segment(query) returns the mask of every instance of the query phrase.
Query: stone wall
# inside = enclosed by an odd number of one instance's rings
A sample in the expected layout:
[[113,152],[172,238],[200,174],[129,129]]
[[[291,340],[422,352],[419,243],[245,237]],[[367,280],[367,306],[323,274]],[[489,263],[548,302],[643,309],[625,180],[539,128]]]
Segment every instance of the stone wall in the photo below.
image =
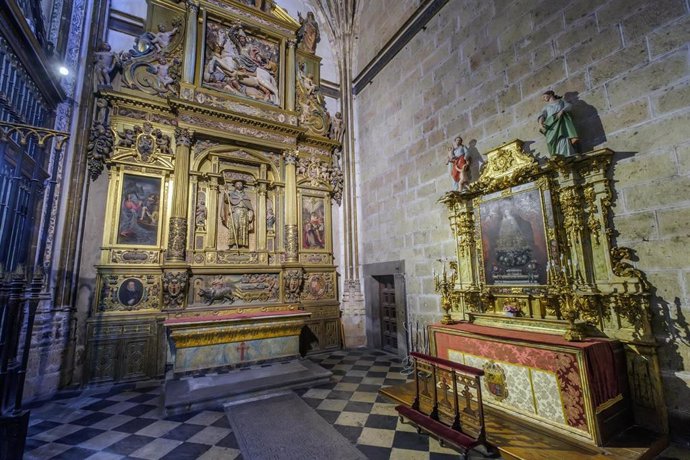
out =
[[[659,339],[666,394],[674,428],[681,428],[680,419],[690,419],[690,138],[690,13],[686,0],[608,0],[545,1],[451,0],[357,97],[358,155],[361,166],[361,194],[362,264],[404,259],[407,272],[408,311],[422,323],[440,318],[438,297],[434,292],[431,274],[433,260],[455,252],[443,206],[434,203],[451,186],[444,160],[452,138],[460,133],[467,143],[476,139],[478,151],[485,152],[516,137],[530,142],[534,151],[547,154],[545,142],[538,132],[536,118],[543,104],[540,94],[550,88],[572,100],[585,147],[606,146],[618,152],[615,158],[615,188],[614,217],[618,244],[634,248],[639,256],[638,267],[646,272],[654,287],[655,331]],[[388,2],[365,2],[360,25],[385,23],[390,14]],[[382,40],[360,31],[357,56],[363,57]]]
[[422,0],[388,0],[384,1],[367,1],[359,3],[361,9],[358,15],[358,27],[356,37],[360,44],[355,51],[353,64],[354,68],[353,77],[357,76],[393,36],[407,19],[411,17],[420,4]]

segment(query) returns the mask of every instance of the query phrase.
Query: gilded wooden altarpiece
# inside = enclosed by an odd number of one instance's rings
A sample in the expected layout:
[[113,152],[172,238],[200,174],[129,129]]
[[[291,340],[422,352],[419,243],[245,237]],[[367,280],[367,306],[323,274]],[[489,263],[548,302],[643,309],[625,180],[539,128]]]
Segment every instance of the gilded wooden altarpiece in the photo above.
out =
[[443,322],[450,325],[461,319],[482,326],[564,335],[567,340],[576,341],[591,337],[607,337],[623,342],[626,354],[628,381],[636,422],[657,431],[666,429],[666,417],[655,338],[652,334],[649,285],[644,274],[631,264],[632,251],[615,245],[611,220],[612,191],[610,169],[613,151],[603,149],[571,157],[540,158],[524,150],[522,141],[516,140],[488,152],[480,176],[465,192],[448,192],[439,200],[448,208],[450,226],[456,241],[456,253],[452,262],[454,287],[443,292],[442,304],[447,307]]
[[[340,144],[329,138],[330,117],[319,89],[319,57],[299,50],[299,59],[308,75],[298,69],[296,33],[300,25],[278,6],[225,0],[176,2],[152,0],[149,9],[148,29],[127,53],[114,53],[110,84],[95,87],[96,106],[87,154],[92,180],[107,173],[106,216],[96,290],[87,339],[88,381],[117,381],[162,375],[165,363],[163,320],[240,313],[304,310],[312,314],[308,322],[318,350],[339,346],[340,330],[336,272],[333,264],[332,205],[339,204],[342,191],[342,171],[332,152]],[[136,343],[138,353],[129,353]]]

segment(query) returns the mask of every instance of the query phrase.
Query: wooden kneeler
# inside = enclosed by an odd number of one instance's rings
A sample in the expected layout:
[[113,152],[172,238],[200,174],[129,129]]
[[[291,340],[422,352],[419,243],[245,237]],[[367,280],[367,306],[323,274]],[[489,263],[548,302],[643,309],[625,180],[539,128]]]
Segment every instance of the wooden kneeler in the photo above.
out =
[[481,445],[486,445],[484,419],[481,392],[480,377],[484,374],[482,370],[431,356],[413,352],[411,356],[415,359],[415,377],[416,395],[412,407],[401,405],[396,406],[401,422],[408,422],[416,427],[419,433],[424,432],[438,439],[441,445],[449,445],[459,450],[465,459],[469,450]]

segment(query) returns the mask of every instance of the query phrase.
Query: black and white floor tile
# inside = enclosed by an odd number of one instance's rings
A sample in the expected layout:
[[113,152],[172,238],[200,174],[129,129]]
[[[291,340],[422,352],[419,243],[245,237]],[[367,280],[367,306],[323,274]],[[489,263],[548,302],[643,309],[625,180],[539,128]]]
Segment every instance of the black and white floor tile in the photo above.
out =
[[[230,460],[243,458],[221,406],[216,409],[166,417],[160,411],[160,382],[148,382],[144,384],[118,386],[108,389],[91,389],[75,394],[62,394],[56,399],[39,405],[32,409],[29,433],[24,459],[75,459],[84,460],[137,459],[156,460],[217,459]],[[440,446],[436,440],[417,434],[416,428],[399,422],[394,404],[378,395],[378,388],[405,382],[407,378],[400,360],[396,356],[376,350],[358,349],[337,351],[309,358],[334,373],[331,383],[314,388],[296,391],[302,398],[370,459],[458,459],[458,453]],[[470,458],[484,458],[478,453],[471,453]]]

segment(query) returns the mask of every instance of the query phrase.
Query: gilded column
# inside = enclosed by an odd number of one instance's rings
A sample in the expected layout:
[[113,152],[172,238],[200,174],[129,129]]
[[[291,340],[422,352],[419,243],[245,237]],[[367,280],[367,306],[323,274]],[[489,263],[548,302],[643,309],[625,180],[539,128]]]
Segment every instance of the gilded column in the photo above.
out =
[[192,134],[188,129],[177,127],[175,131],[176,148],[175,155],[175,164],[172,202],[172,211],[170,219],[168,250],[165,257],[167,261],[185,261],[185,254],[187,231],[187,216],[190,150]]
[[257,219],[256,223],[257,235],[257,250],[263,253],[266,249],[266,241],[267,237],[266,232],[266,213],[267,205],[266,207],[267,186],[265,182],[259,182],[257,189]]
[[295,111],[295,95],[296,87],[295,89],[296,61],[295,52],[296,44],[296,40],[287,40],[287,55],[286,78],[286,110]]
[[298,242],[297,219],[297,198],[296,175],[296,166],[298,159],[298,151],[288,150],[284,152],[285,164],[285,239],[284,243],[286,258],[286,262],[298,262]]
[[187,0],[186,32],[185,36],[184,51],[185,58],[182,78],[185,83],[193,83],[194,79],[194,72],[197,54],[196,52],[197,36],[197,21],[199,6],[198,0]]

